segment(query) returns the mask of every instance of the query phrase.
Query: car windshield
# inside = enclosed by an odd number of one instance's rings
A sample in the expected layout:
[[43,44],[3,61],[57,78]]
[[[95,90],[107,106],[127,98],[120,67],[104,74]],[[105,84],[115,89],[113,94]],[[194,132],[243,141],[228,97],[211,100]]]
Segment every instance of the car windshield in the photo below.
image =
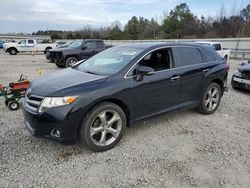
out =
[[132,59],[136,57],[137,55],[143,51],[143,49],[141,48],[119,46],[113,47],[106,50],[94,56],[78,66],[78,69],[82,71],[94,74],[100,75],[104,75],[106,76],[114,74],[118,72],[123,68],[129,63],[130,63]]
[[80,41],[76,41],[72,43],[67,47],[70,48],[77,48],[83,43]]

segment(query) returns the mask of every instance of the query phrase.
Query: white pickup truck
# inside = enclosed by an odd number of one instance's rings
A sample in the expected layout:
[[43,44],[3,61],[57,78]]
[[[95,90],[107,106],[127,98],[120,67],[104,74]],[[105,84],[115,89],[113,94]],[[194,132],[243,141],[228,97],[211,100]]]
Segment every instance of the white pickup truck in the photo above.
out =
[[230,57],[231,50],[230,49],[226,49],[222,48],[222,44],[218,42],[202,41],[198,41],[195,43],[197,43],[210,46],[214,47],[215,49],[218,53],[219,55],[220,53],[221,57],[225,59],[226,60],[228,60]]
[[11,55],[15,55],[20,52],[42,52],[46,53],[49,50],[56,47],[57,44],[49,43],[39,43],[35,40],[31,39],[22,39],[15,43],[4,43],[3,47],[4,51],[10,53]]

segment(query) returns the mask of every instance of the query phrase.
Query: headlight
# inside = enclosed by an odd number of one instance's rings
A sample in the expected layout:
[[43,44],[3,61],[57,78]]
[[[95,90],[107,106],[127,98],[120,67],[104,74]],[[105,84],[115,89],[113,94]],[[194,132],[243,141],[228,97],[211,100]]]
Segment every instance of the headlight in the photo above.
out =
[[237,69],[234,73],[235,76],[242,77],[242,73],[238,71],[240,70]]
[[69,96],[65,97],[48,97],[44,98],[44,99],[39,109],[39,112],[43,112],[47,109],[49,108],[61,106],[68,105],[72,103],[76,100],[78,96]]

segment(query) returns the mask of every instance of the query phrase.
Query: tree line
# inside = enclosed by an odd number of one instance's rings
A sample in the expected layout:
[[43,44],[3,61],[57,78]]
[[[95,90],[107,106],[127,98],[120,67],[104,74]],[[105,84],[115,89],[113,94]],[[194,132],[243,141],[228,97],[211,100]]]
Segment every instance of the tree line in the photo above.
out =
[[142,17],[133,16],[123,28],[120,22],[116,21],[108,27],[92,28],[90,25],[86,26],[82,29],[74,31],[54,31],[56,30],[38,31],[31,34],[36,35],[51,35],[51,39],[80,39],[91,38],[111,40],[132,40],[155,39],[176,39],[199,38],[224,38],[233,37],[231,38],[240,37],[250,37],[250,3],[237,14],[238,15],[225,16],[225,9],[222,5],[220,12],[220,16],[216,17],[209,17],[205,18],[204,16],[199,17],[193,14],[186,3],[182,3],[178,5],[166,15],[163,16],[161,23],[155,18],[149,19]]

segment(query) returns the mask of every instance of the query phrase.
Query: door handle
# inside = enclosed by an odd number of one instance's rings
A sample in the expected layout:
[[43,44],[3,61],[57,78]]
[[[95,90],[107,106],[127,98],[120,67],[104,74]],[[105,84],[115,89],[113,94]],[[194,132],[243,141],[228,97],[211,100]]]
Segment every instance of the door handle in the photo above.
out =
[[176,80],[180,79],[180,76],[175,76],[171,77],[172,82],[173,81],[177,81]]
[[211,69],[204,69],[203,72],[205,73],[209,71]]

